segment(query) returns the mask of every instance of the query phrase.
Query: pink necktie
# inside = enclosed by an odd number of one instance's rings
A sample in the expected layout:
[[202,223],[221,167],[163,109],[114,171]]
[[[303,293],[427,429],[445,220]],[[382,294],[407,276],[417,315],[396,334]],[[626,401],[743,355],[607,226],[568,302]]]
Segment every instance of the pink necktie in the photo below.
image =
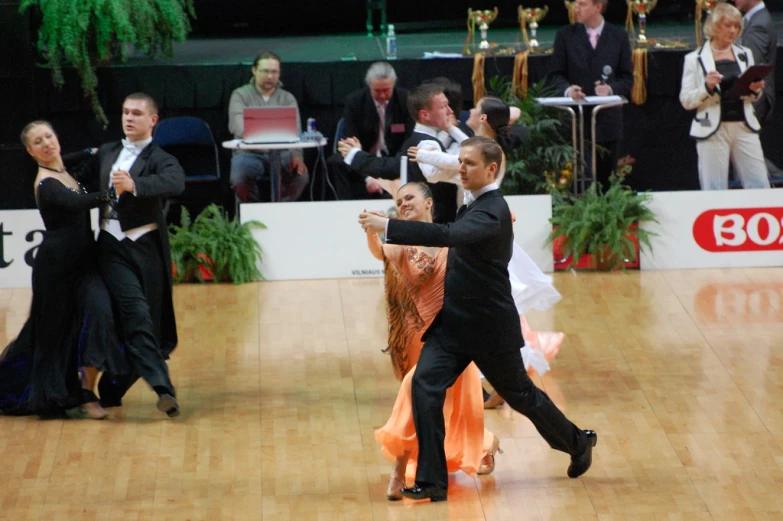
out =
[[379,118],[379,127],[378,140],[375,145],[370,152],[380,157],[382,152],[386,150],[385,137],[385,105],[377,110]]
[[595,49],[597,45],[599,35],[598,35],[597,31],[593,30],[588,30],[589,38],[592,48]]

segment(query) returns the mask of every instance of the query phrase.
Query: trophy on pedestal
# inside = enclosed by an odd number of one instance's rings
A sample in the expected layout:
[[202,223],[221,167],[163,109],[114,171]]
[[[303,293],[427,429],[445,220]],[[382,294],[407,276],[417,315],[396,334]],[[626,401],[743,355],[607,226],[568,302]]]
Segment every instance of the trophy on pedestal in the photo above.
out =
[[493,10],[478,10],[468,9],[468,15],[469,31],[471,26],[475,27],[477,24],[480,31],[481,38],[478,48],[482,50],[490,49],[490,45],[487,39],[487,33],[489,26],[496,18],[498,14],[498,9],[496,6]]
[[637,46],[644,47],[648,45],[648,40],[646,36],[646,16],[656,7],[658,0],[627,0],[628,5],[639,18],[639,33],[636,39]]
[[[520,5],[518,8],[518,18],[523,35],[524,40],[530,52],[536,52],[539,47],[539,43],[537,39],[537,33],[538,23],[544,18],[548,11],[548,6],[541,8],[524,8]],[[526,28],[528,25],[530,28],[530,39],[528,36]]]
[[576,0],[564,0],[564,4],[567,10],[569,22],[570,24],[574,24],[576,20],[576,15],[575,11],[576,7]]

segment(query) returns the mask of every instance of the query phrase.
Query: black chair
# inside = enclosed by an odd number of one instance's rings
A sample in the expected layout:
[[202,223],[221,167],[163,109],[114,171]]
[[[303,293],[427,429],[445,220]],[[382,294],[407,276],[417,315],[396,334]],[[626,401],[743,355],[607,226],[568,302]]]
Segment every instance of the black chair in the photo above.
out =
[[201,208],[212,202],[222,203],[221,196],[222,191],[219,155],[219,150],[209,126],[204,120],[194,117],[175,117],[161,120],[155,127],[154,138],[157,145],[178,159],[185,173],[186,188],[184,193],[180,196],[169,200],[169,204],[176,204]]

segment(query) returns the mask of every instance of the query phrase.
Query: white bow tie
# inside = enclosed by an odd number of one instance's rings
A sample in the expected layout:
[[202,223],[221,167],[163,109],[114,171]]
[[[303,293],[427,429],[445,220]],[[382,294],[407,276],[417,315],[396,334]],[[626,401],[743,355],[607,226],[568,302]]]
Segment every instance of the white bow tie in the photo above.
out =
[[121,141],[124,148],[130,152],[135,155],[139,155],[145,146],[130,142],[126,139],[122,139]]

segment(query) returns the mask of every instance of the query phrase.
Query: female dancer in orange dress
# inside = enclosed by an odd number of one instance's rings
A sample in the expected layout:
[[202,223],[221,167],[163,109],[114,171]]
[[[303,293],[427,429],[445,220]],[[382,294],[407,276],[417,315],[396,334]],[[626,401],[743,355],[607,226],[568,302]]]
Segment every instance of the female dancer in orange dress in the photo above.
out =
[[[398,490],[405,485],[405,474],[415,475],[418,446],[412,415],[411,380],[423,343],[421,338],[442,307],[448,249],[382,244],[377,234],[368,234],[368,247],[378,259],[384,261],[389,329],[389,351],[395,374],[402,382],[392,413],[385,426],[375,432],[376,439],[382,446],[382,452],[395,462],[387,493],[388,500],[402,499]],[[499,448],[498,438],[484,428],[484,416],[480,374],[475,364],[470,364],[447,393],[444,409],[446,424],[445,450],[449,472],[462,470],[469,474],[489,474],[494,468],[494,454]],[[432,222],[432,195],[427,185],[420,183],[408,183],[397,192],[397,210],[401,219]]]
[[[411,380],[423,343],[421,337],[442,308],[447,249],[383,244],[377,234],[368,234],[368,245],[373,254],[384,263],[389,335],[388,349],[395,374],[402,382],[392,413],[385,426],[374,433],[385,455],[395,463],[386,494],[389,500],[401,499],[399,491],[404,485],[406,474],[415,476],[418,445],[412,414]],[[495,469],[494,453],[500,450],[497,436],[484,428],[484,406],[480,371],[471,363],[447,393],[443,412],[446,425],[445,452],[449,472],[461,470],[469,474],[489,474]],[[422,183],[409,183],[398,190],[396,202],[400,219],[432,222],[432,195],[427,185]],[[512,284],[522,294],[524,285],[514,272],[537,287],[531,288],[533,294],[524,296],[525,307],[546,297],[553,304],[552,293],[560,297],[551,285],[545,288],[535,279],[544,276],[532,262],[512,264],[510,268]],[[543,359],[552,360],[564,334],[535,333],[529,327],[521,314],[521,325],[528,347],[544,353],[535,357],[547,367]],[[539,341],[539,335],[548,338],[543,342]]]

